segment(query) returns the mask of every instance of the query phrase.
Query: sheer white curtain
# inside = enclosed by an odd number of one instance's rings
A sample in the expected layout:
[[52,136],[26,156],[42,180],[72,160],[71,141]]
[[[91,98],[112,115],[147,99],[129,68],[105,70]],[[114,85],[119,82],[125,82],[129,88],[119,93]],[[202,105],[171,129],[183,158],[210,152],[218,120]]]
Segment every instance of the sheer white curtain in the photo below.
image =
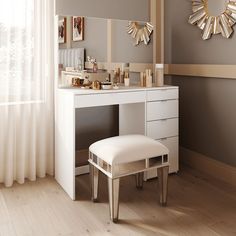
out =
[[53,110],[53,81],[54,77],[53,72],[54,67],[53,62],[54,10],[53,1],[49,0],[0,0],[0,108],[0,183],[4,183],[7,186],[11,186],[15,180],[20,183],[24,183],[25,179],[35,180],[38,177],[43,177],[47,174],[53,174]]

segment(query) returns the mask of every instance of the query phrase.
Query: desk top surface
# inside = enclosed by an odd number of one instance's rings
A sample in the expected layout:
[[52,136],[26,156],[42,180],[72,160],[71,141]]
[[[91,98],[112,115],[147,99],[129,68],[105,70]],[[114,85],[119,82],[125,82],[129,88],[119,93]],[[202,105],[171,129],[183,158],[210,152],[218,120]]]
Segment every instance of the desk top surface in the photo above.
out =
[[71,93],[75,95],[81,95],[96,94],[115,93],[129,92],[144,91],[153,91],[158,90],[175,89],[179,87],[177,86],[172,86],[166,85],[162,87],[153,87],[149,88],[143,87],[134,86],[126,87],[122,86],[118,88],[120,89],[101,90],[86,89],[80,88],[69,87],[65,88],[58,88],[58,91]]

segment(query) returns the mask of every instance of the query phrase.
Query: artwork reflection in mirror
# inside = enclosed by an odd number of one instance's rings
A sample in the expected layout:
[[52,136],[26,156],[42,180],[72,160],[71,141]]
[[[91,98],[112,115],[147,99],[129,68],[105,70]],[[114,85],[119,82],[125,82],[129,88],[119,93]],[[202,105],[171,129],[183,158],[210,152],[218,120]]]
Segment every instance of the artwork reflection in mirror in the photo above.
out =
[[80,41],[84,40],[84,17],[77,16],[73,16],[72,19],[72,31],[73,39],[71,40],[76,41]]
[[66,43],[66,18],[63,18],[59,20],[58,25],[58,42],[61,43]]

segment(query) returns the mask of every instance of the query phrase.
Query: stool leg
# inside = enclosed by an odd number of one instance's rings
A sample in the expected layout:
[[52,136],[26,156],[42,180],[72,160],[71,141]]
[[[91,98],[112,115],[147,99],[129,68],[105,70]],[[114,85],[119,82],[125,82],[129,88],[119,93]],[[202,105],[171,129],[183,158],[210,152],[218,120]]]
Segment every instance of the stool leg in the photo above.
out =
[[120,180],[119,178],[115,179],[108,178],[108,185],[109,197],[110,215],[111,219],[115,224],[118,220],[119,210],[119,186]]
[[141,173],[137,173],[135,176],[136,180],[136,188],[138,189],[142,189],[143,187],[143,183],[144,173],[143,172],[139,172]]
[[98,193],[99,177],[99,170],[91,164],[90,165],[90,172],[91,186],[92,200],[93,202],[97,202],[98,200]]
[[166,206],[167,202],[168,186],[168,180],[169,166],[165,167],[159,168],[157,170],[159,186],[160,196],[160,203],[162,206]]

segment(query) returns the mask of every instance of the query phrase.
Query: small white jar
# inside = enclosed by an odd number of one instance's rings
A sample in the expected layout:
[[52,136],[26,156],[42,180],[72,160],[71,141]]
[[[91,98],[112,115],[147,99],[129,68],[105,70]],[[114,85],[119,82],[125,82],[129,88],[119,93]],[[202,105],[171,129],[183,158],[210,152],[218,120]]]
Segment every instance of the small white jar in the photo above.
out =
[[146,77],[146,87],[148,87],[148,88],[152,87],[152,76],[150,75]]
[[128,78],[124,78],[124,83],[126,87],[130,86],[130,79]]
[[155,68],[156,66],[155,81],[156,86],[160,86],[158,87],[164,86],[164,65],[162,64],[156,64]]

